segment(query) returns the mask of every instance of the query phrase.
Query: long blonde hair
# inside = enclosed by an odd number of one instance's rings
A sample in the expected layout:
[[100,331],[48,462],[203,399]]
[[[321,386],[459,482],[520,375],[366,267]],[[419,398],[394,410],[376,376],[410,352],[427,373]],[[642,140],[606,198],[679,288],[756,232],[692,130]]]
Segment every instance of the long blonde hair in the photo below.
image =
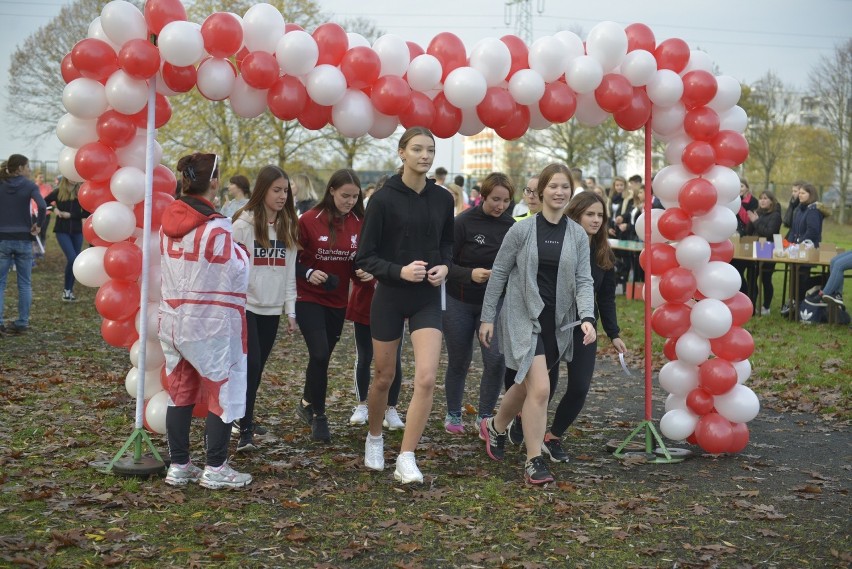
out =
[[63,177],[58,185],[57,200],[61,202],[76,200],[80,184],[72,182],[66,177]]

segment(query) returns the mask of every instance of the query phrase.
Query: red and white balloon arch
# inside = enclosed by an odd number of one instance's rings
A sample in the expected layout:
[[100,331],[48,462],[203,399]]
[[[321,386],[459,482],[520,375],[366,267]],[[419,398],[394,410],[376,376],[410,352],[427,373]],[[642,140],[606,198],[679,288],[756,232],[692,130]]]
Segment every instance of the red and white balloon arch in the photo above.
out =
[[132,366],[125,386],[136,397],[140,375],[144,378],[145,420],[150,429],[164,433],[166,397],[160,378],[164,359],[156,337],[140,342],[155,327],[159,291],[158,237],[142,229],[158,232],[161,212],[173,199],[176,177],[161,161],[163,152],[151,134],[171,118],[169,98],[196,89],[210,101],[228,101],[236,115],[249,119],[268,111],[283,121],[295,120],[312,131],[332,124],[344,136],[390,137],[399,127],[426,126],[438,137],[476,134],[488,126],[506,140],[574,118],[592,127],[612,116],[621,129],[645,131],[666,143],[666,167],[653,178],[653,192],[667,209],[650,211],[651,226],[644,231],[644,215],[636,227],[649,243],[640,259],[651,275],[651,329],[667,339],[659,383],[669,394],[659,430],[670,439],[693,441],[709,452],[740,452],[749,441],[746,423],[758,415],[759,400],[745,384],[751,372],[752,337],[742,327],[752,314],[752,302],[739,291],[740,275],[729,263],[734,251],[728,239],[736,230],[740,180],[733,169],[747,159],[746,114],[737,104],[741,93],[739,82],[727,75],[713,76],[711,58],[675,37],[658,42],[647,25],[603,22],[593,27],[585,40],[566,30],[527,45],[515,35],[483,39],[468,51],[461,39],[448,31],[436,35],[426,48],[389,33],[372,42],[333,23],[324,23],[310,33],[286,20],[276,8],[263,2],[250,7],[242,17],[225,11],[212,14],[200,25],[189,21],[180,0],[149,0],[142,11],[124,0],[112,0],[90,26],[88,35],[62,60],[63,103],[68,113],[59,120],[56,133],[64,145],[59,164],[62,175],[83,183],[79,193],[80,204],[92,213],[83,230],[92,246],[78,257],[73,272],[82,285],[99,287],[95,306],[103,318],[102,335],[109,344],[129,348]]

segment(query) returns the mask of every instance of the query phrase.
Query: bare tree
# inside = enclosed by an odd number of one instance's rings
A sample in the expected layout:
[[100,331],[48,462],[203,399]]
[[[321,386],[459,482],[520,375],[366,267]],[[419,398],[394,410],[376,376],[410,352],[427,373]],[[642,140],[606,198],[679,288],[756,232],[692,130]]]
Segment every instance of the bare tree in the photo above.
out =
[[618,175],[618,165],[624,162],[632,152],[644,149],[644,136],[640,131],[630,132],[622,130],[610,116],[607,121],[597,127],[594,132],[596,143],[595,155],[610,166],[613,177]]
[[814,96],[818,98],[821,114],[827,129],[831,134],[830,143],[824,150],[832,157],[836,171],[840,195],[840,206],[839,220],[841,224],[845,222],[850,173],[852,169],[852,40],[847,40],[844,44],[837,46],[832,57],[822,56],[810,73],[810,80]]
[[542,131],[531,131],[525,138],[528,144],[538,152],[551,159],[573,167],[583,168],[592,164],[592,159],[595,155],[597,145],[594,129],[580,125],[574,118],[564,123],[553,125]]

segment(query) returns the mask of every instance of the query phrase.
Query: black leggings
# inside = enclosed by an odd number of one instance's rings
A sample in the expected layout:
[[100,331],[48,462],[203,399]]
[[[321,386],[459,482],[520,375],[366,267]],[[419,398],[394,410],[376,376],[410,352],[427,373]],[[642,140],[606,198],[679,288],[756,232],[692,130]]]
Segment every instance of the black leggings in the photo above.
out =
[[[561,437],[578,416],[584,405],[590,386],[595,367],[596,359],[597,340],[588,345],[583,345],[584,334],[580,326],[575,326],[573,334],[573,358],[567,365],[568,374],[566,390],[557,406],[550,432],[557,437]],[[551,375],[550,394],[550,399],[552,399],[557,387],[557,383]]]
[[247,353],[247,384],[246,407],[245,415],[240,421],[240,432],[252,432],[254,428],[254,409],[262,374],[276,338],[280,319],[280,315],[261,315],[246,311],[248,352]]
[[[170,461],[175,464],[186,464],[190,459],[190,429],[194,405],[177,407],[169,406],[167,410],[166,422]],[[220,417],[212,413],[208,412],[205,429],[206,465],[213,467],[219,467],[227,460],[231,426],[223,422]]]
[[[366,403],[371,376],[371,369],[373,358],[373,347],[370,326],[353,321],[357,353],[355,368],[355,393],[358,403]],[[401,359],[402,341],[400,341],[398,349],[395,376],[390,388],[388,398],[388,406],[395,407],[398,402],[402,378]]]
[[303,392],[303,399],[310,403],[315,415],[325,415],[328,381],[328,369],[332,352],[341,335],[345,317],[346,307],[334,308],[310,302],[296,301],[296,318],[309,352],[309,361],[305,374],[305,384]]

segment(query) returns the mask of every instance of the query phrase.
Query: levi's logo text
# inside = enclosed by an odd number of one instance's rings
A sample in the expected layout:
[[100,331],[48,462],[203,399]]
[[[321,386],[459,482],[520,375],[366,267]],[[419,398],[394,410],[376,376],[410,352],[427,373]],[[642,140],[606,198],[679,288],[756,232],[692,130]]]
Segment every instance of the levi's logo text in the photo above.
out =
[[259,242],[255,241],[254,243],[253,266],[286,266],[286,247],[284,241],[272,240],[269,248],[264,248]]

